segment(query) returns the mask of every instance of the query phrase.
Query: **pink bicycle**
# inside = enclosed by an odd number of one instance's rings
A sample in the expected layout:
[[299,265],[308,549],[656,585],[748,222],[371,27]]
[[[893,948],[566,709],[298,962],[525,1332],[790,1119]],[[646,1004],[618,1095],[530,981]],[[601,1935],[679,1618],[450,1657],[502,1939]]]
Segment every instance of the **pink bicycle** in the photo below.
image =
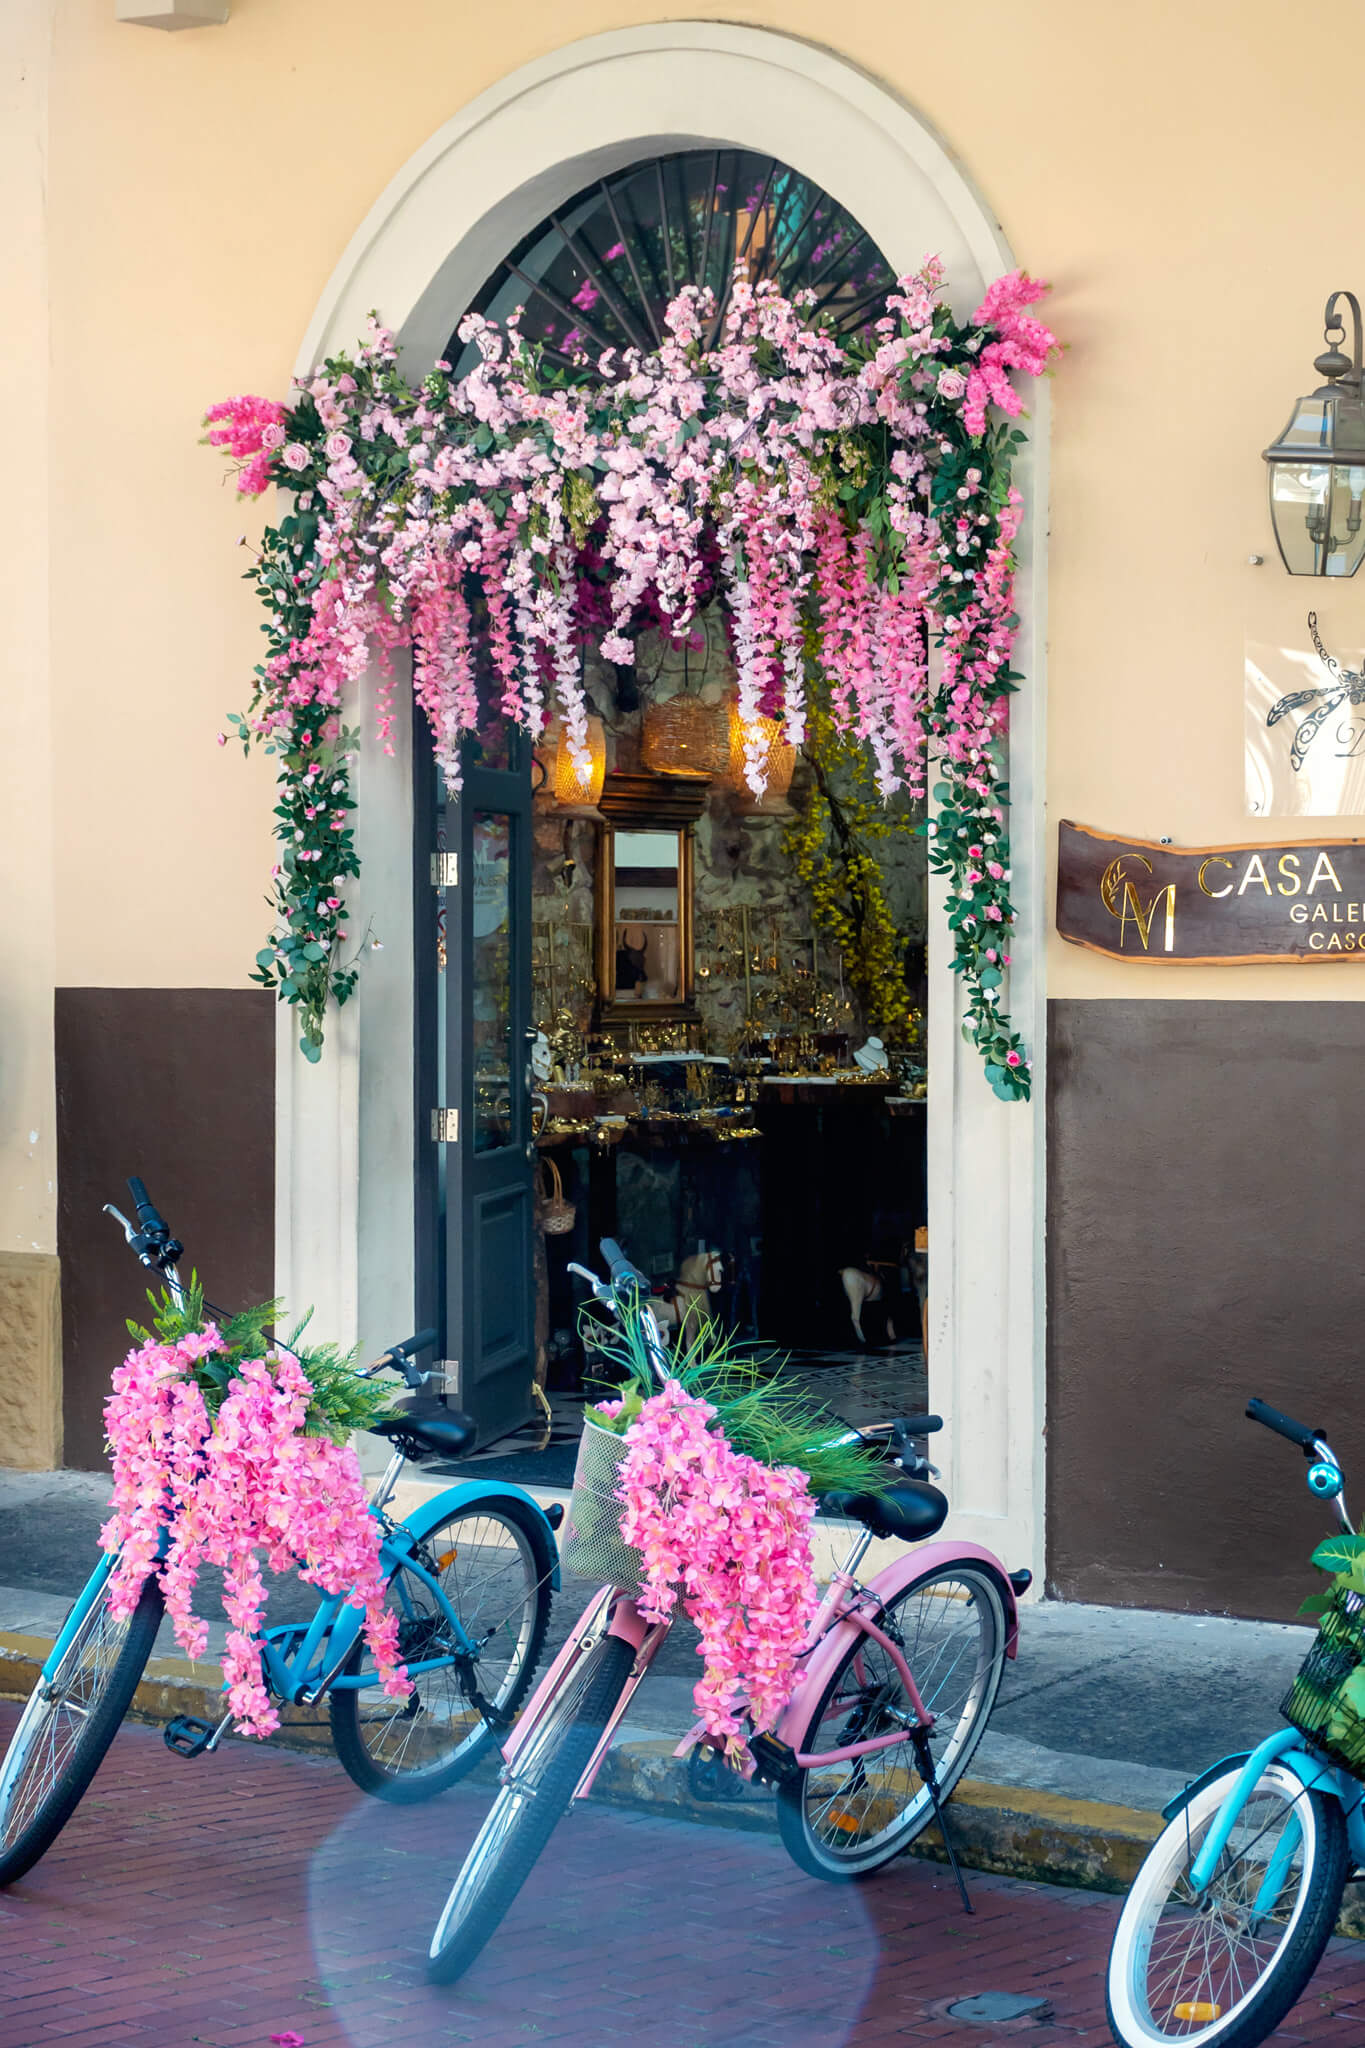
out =
[[[921,1544],[937,1532],[949,1511],[945,1495],[917,1475],[930,1470],[912,1441],[942,1427],[940,1417],[920,1414],[845,1438],[888,1438],[906,1475],[882,1495],[825,1494],[822,1511],[863,1525],[829,1585],[809,1631],[802,1676],[775,1730],[750,1738],[747,1773],[776,1787],[780,1838],[798,1865],[819,1878],[842,1880],[865,1876],[904,1851],[935,1817],[966,1907],[972,1909],[941,1810],[977,1749],[996,1699],[1006,1659],[1017,1654],[1017,1600],[1032,1581],[1028,1570],[1009,1573],[989,1551],[972,1544],[943,1541],[902,1556],[863,1585],[856,1573],[874,1535]],[[430,1943],[427,1974],[438,1983],[458,1979],[494,1934],[570,1803],[588,1796],[617,1729],[672,1625],[646,1622],[636,1604],[638,1555],[609,1534],[610,1514],[582,1535],[583,1500],[611,1501],[622,1439],[588,1425],[580,1455],[563,1557],[572,1571],[611,1578],[594,1596],[504,1743],[500,1789],[456,1879]],[[610,1282],[574,1266],[603,1305],[616,1311],[647,1286],[611,1240],[603,1241]],[[652,1347],[654,1371],[665,1378],[670,1357],[661,1336]]]

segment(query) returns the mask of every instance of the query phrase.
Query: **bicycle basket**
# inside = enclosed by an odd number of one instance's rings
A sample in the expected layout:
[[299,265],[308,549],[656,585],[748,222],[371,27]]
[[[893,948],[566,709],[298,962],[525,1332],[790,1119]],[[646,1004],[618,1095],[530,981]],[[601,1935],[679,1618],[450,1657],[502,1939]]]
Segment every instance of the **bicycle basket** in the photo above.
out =
[[622,1506],[616,1491],[620,1467],[628,1450],[624,1438],[585,1418],[576,1464],[570,1510],[561,1547],[562,1564],[569,1574],[601,1583],[608,1582],[633,1595],[643,1590],[642,1561],[639,1551],[622,1540],[620,1529]]
[[1356,1594],[1337,1595],[1332,1608],[1323,1615],[1314,1642],[1280,1708],[1285,1718],[1348,1770],[1358,1775],[1365,1771],[1365,1719],[1346,1692],[1347,1683],[1365,1660],[1365,1602]]

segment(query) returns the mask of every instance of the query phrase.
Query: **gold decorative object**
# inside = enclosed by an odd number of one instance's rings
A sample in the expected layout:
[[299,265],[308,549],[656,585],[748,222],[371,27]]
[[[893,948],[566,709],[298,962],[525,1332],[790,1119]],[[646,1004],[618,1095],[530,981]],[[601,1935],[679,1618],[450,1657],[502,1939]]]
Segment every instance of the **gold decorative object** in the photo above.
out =
[[587,742],[591,765],[585,774],[577,764],[564,727],[560,725],[557,733],[552,783],[555,802],[563,808],[595,808],[602,791],[606,770],[606,743],[605,730],[602,719],[591,713],[587,719]]
[[663,703],[651,703],[644,711],[640,756],[645,767],[655,773],[721,776],[727,771],[729,756],[723,707],[706,705],[697,695],[682,693]]
[[[736,790],[747,795],[755,808],[778,804],[787,794],[796,764],[797,750],[785,739],[783,721],[760,714],[750,721],[742,719],[736,699],[729,709],[729,780]],[[755,798],[746,780],[746,731],[757,735],[761,744],[760,759],[765,777],[765,789],[763,798]]]

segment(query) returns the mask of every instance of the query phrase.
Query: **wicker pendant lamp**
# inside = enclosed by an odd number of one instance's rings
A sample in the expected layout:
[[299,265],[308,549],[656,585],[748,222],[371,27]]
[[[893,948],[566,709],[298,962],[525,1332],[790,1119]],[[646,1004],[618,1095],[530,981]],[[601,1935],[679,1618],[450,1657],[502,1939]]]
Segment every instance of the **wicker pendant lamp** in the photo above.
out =
[[[786,740],[783,721],[760,714],[748,722],[742,718],[737,701],[732,701],[729,712],[729,779],[733,787],[757,807],[777,806],[787,796],[796,763],[797,750]],[[765,790],[762,798],[755,797],[746,779],[746,722],[749,731],[757,734],[760,744],[760,757],[765,777]]]
[[644,712],[641,746],[642,764],[653,773],[724,776],[729,765],[724,707],[705,704],[699,696],[683,692],[662,703],[651,703]]
[[559,726],[556,741],[552,787],[556,805],[567,808],[591,808],[596,806],[602,791],[606,769],[606,737],[602,718],[590,713],[587,718],[587,744],[591,764],[585,773],[577,765],[563,725]]

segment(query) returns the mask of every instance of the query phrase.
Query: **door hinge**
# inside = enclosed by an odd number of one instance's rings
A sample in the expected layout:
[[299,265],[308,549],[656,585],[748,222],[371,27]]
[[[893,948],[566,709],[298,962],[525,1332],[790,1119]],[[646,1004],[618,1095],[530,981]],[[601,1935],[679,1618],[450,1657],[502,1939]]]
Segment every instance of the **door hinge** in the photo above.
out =
[[458,1407],[460,1392],[460,1363],[458,1359],[435,1360],[432,1383],[433,1389],[441,1393],[450,1405]]
[[431,1134],[433,1142],[454,1144],[459,1142],[459,1108],[438,1108],[431,1111]]
[[453,887],[459,887],[459,855],[457,851],[432,853],[430,865],[432,886],[438,888]]

